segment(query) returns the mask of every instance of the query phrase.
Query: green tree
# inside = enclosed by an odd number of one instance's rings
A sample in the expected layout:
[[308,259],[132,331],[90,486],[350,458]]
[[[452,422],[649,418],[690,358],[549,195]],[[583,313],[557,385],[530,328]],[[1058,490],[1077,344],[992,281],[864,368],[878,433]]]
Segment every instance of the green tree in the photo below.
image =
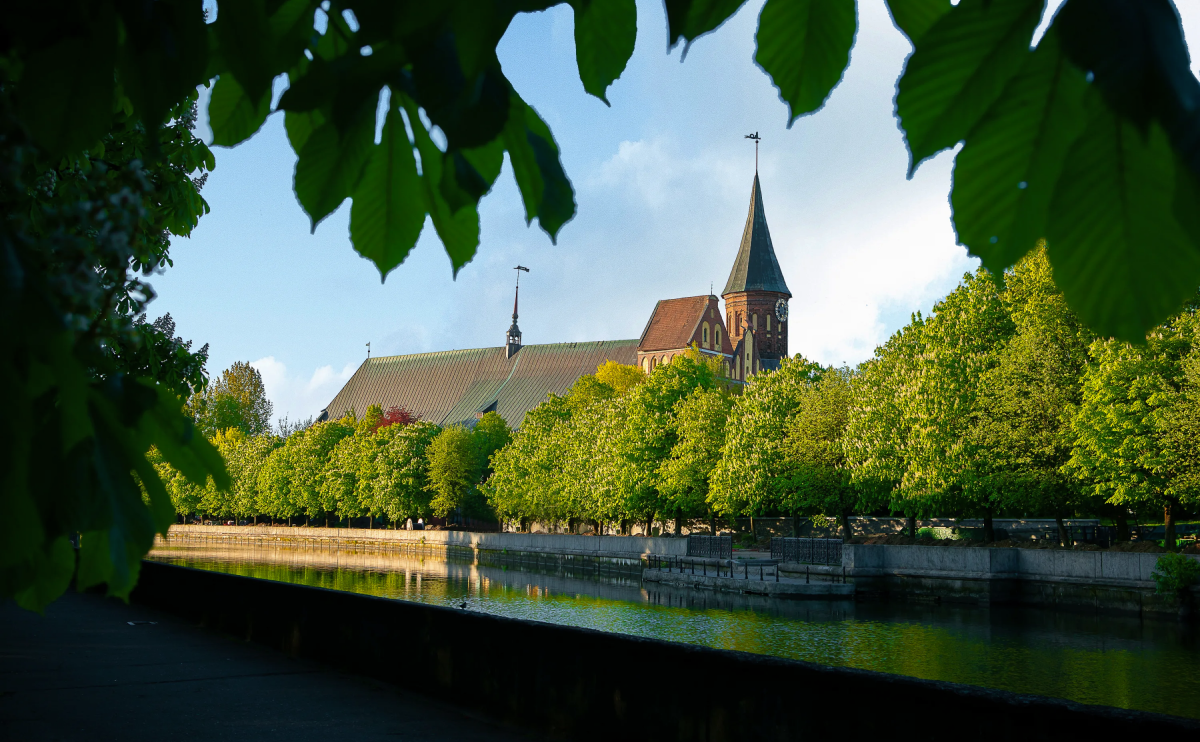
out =
[[1192,414],[1179,409],[1188,402],[1185,361],[1195,344],[1196,320],[1192,309],[1150,333],[1143,345],[1133,345],[1114,339],[1097,339],[1089,349],[1091,361],[1083,380],[1082,402],[1073,422],[1075,445],[1066,468],[1090,484],[1095,494],[1112,504],[1136,509],[1160,508],[1163,513],[1168,548],[1175,549],[1174,521],[1181,504],[1195,502],[1197,495],[1186,472],[1191,468],[1175,456],[1188,450],[1172,442],[1171,428],[1183,417]]
[[785,449],[788,426],[799,410],[805,386],[824,372],[820,366],[798,355],[790,360],[784,358],[778,371],[755,374],[732,406],[725,429],[725,444],[712,482],[709,503],[718,513],[735,516],[742,515],[761,516],[784,505],[790,489],[789,467]]
[[239,361],[227,369],[204,390],[192,396],[188,404],[188,409],[195,418],[197,428],[205,435],[212,438],[217,432],[234,427],[247,436],[257,436],[270,432],[273,406],[267,396],[260,372],[248,363]]
[[[689,513],[710,512],[709,495],[725,441],[726,424],[735,399],[727,389],[719,387],[699,387],[676,404],[676,420],[677,440],[668,457],[659,467],[661,490],[670,510],[681,510]],[[710,530],[716,534],[715,522],[710,522]]]
[[557,444],[560,428],[571,419],[571,406],[566,397],[551,394],[547,400],[527,413],[520,428],[513,436],[509,444],[496,452],[491,459],[493,474],[482,488],[489,504],[502,520],[517,520],[523,530],[531,519],[553,522],[566,516],[560,505],[560,476],[563,466],[563,448]]
[[393,425],[381,428],[375,435],[376,447],[369,467],[360,476],[360,485],[364,488],[359,500],[370,505],[370,512],[397,521],[429,515],[431,511],[428,475],[428,449],[441,430],[438,426],[423,420],[406,425]]
[[626,394],[632,389],[646,380],[646,374],[639,366],[621,364],[615,361],[609,360],[598,367],[595,376],[597,380],[611,387],[618,396]]
[[438,516],[445,517],[467,505],[481,477],[480,459],[475,438],[466,428],[459,426],[449,426],[440,431],[426,450],[428,473],[428,487],[434,493],[430,506]]

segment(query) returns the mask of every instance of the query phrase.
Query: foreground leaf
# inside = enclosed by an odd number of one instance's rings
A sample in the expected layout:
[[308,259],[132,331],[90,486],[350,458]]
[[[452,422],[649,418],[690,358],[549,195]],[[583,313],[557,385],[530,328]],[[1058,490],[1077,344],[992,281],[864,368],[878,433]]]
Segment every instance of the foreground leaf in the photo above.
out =
[[1072,307],[1097,333],[1141,343],[1147,330],[1177,311],[1183,302],[1194,295],[1200,282],[1200,249],[1189,238],[1172,213],[1176,186],[1176,168],[1181,166],[1162,128],[1154,123],[1143,136],[1136,126],[1112,113],[1094,89],[1089,89],[1086,99],[1088,126],[1070,150],[1049,214],[1048,253],[1055,270],[1055,279]]
[[562,167],[557,146],[548,127],[533,108],[529,106],[514,93],[511,105],[512,115],[503,135],[513,169],[525,205],[527,225],[535,218],[554,243],[560,228],[574,216],[576,210],[573,189]]
[[249,138],[259,130],[269,114],[270,97],[263,95],[257,106],[231,74],[225,74],[220,77],[213,87],[209,105],[209,119],[213,134],[213,144],[221,146],[234,146]]
[[925,33],[907,63],[897,88],[896,107],[910,152],[909,177],[922,161],[962,141],[1001,94],[1008,82],[1020,70],[1028,51],[1033,32],[1040,21],[1045,0],[962,0],[953,10],[943,16]]
[[637,31],[637,10],[635,0],[572,0],[571,4],[575,14],[574,30],[578,71],[585,91],[609,104],[605,91],[623,72],[634,50]]
[[954,9],[951,0],[887,0],[887,6],[895,24],[909,39],[911,43],[915,46],[929,29],[944,15]]
[[984,266],[994,275],[1001,275],[1045,237],[1051,204],[1071,145],[1082,131],[1087,121],[1082,99],[1088,87],[1082,72],[1069,62],[1061,52],[1057,34],[1051,31],[1028,58],[1019,75],[1013,78],[1005,92],[972,133],[956,159],[951,200],[958,241],[983,260]]
[[333,121],[326,121],[302,139],[304,143],[297,163],[294,181],[297,198],[310,217],[313,233],[321,221],[338,208],[357,186],[372,150],[375,119],[375,106],[364,106],[345,133],[341,135]]
[[716,29],[730,17],[744,4],[746,0],[665,0],[668,22],[668,49],[673,47],[683,39],[688,47],[698,37]]
[[350,219],[350,234],[355,250],[376,265],[383,279],[405,259],[420,235],[426,216],[425,198],[412,149],[399,108],[394,107],[388,112],[380,143],[374,146],[362,179],[354,193]]
[[789,107],[789,129],[797,118],[820,108],[838,83],[848,65],[857,25],[856,0],[768,0],[761,13],[756,38],[757,45],[755,60],[768,75]]

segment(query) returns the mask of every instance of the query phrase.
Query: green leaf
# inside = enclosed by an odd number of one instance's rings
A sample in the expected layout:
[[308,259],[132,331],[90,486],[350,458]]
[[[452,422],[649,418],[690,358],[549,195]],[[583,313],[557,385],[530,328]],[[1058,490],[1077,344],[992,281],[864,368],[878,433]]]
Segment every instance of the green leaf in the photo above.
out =
[[1145,136],[1131,123],[1113,114],[1095,89],[1090,87],[1085,99],[1088,115],[1087,127],[1071,149],[1051,206],[1048,228],[1048,253],[1055,270],[1055,279],[1075,312],[1099,334],[1142,343],[1147,331],[1178,310],[1184,301],[1193,296],[1200,281],[1200,251],[1173,216],[1178,161],[1161,126],[1152,123]]
[[634,50],[637,31],[637,10],[635,0],[572,0],[571,4],[575,15],[574,29],[578,71],[585,91],[609,104],[606,94],[607,89],[623,72]]
[[375,118],[375,106],[363,106],[349,128],[341,136],[332,120],[322,124],[305,139],[296,167],[295,180],[295,191],[301,204],[310,217],[313,232],[321,221],[335,210],[357,187],[372,149]]
[[227,2],[220,6],[213,30],[219,42],[223,60],[252,101],[259,101],[270,94],[274,75],[269,43],[271,32],[265,0],[238,0],[238,2]]
[[477,208],[474,204],[456,210],[441,196],[441,186],[443,154],[432,141],[419,116],[416,104],[404,95],[403,105],[413,132],[416,146],[421,158],[421,177],[429,213],[436,230],[451,261],[454,274],[474,257],[479,241],[479,220]]
[[213,133],[213,144],[221,146],[233,146],[249,138],[259,130],[269,114],[270,96],[263,95],[256,106],[231,74],[224,74],[215,82],[209,104],[209,118]]
[[529,106],[514,93],[510,107],[510,119],[502,135],[525,207],[527,225],[536,217],[541,227],[555,243],[559,229],[575,215],[576,207],[572,186],[562,167],[557,146],[548,127],[533,108]]
[[34,139],[54,156],[90,148],[107,133],[111,122],[114,81],[112,72],[116,55],[116,30],[114,18],[110,12],[93,21],[87,38],[71,38],[30,55],[26,62],[18,90],[19,114]]
[[503,164],[504,144],[501,136],[486,146],[447,152],[443,157],[442,179],[439,186],[442,195],[455,211],[467,205],[477,204],[481,198],[489,192],[499,174]]
[[134,105],[140,119],[152,130],[161,126],[170,108],[204,83],[208,60],[208,34],[201,4],[192,0],[159,0],[149,3],[132,0],[125,0],[116,4],[124,26],[124,34],[118,57],[118,68],[122,87]]
[[285,129],[294,152],[300,152],[313,132],[325,123],[325,116],[319,111],[314,111],[302,113],[287,111],[285,115]]
[[857,24],[855,0],[768,0],[761,13],[756,38],[755,60],[768,75],[789,107],[789,129],[797,118],[820,108],[841,78],[848,64]]
[[716,29],[730,17],[744,4],[746,0],[665,0],[668,22],[668,48],[673,48],[682,38],[688,47],[698,37]]
[[354,193],[350,219],[350,237],[356,251],[376,265],[383,279],[405,259],[417,240],[424,224],[426,212],[425,198],[412,149],[399,109],[394,106],[388,113],[380,143],[374,146],[362,179]]
[[951,11],[954,6],[950,0],[887,0],[887,6],[891,14],[894,23],[909,39],[914,46],[919,42],[921,38],[942,16]]
[[1057,34],[1051,31],[1028,58],[1020,73],[1011,80],[1003,95],[969,135],[965,146],[956,158],[951,202],[958,241],[983,260],[984,266],[994,275],[1000,275],[1045,237],[1050,207],[1069,149],[1087,123],[1082,99],[1088,87],[1083,74],[1062,55]]
[[942,17],[925,33],[907,63],[898,84],[896,107],[911,155],[909,177],[922,161],[963,140],[1001,94],[1009,80],[1018,72],[1027,55],[1032,34],[1040,21],[1044,0],[963,0],[953,10]]
[[34,570],[36,574],[30,586],[16,593],[14,597],[18,605],[28,610],[41,612],[51,602],[65,592],[75,571],[75,552],[69,540],[64,537],[58,537],[51,543],[47,554],[38,553]]

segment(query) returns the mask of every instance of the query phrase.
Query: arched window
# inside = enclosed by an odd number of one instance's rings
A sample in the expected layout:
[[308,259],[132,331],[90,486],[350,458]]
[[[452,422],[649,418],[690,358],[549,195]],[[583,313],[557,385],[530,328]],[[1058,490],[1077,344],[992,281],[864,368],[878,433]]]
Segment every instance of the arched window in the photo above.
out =
[[724,374],[727,378],[728,377],[730,376],[730,365],[728,361],[724,361]]
[[757,313],[752,314],[752,328],[755,332],[758,330]]
[[704,322],[702,326],[702,346],[706,349],[710,348],[710,327],[708,323]]
[[651,373],[656,369],[657,363],[655,358],[651,357],[648,361],[649,365],[649,370]]
[[735,379],[740,378],[741,370],[741,360],[739,355],[735,360],[735,370],[734,377]]
[[644,371],[648,374],[651,370],[651,359],[648,357],[643,357],[643,367]]
[[768,313],[766,316],[766,328],[767,332],[771,332],[771,315]]
[[715,334],[715,340],[714,345],[715,349],[719,351],[722,350],[722,338],[721,329],[718,325],[714,330]]

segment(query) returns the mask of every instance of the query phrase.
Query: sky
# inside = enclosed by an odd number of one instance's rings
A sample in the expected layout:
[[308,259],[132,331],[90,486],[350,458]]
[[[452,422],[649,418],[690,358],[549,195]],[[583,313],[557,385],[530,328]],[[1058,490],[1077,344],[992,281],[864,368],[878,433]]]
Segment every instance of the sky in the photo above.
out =
[[[721,291],[734,261],[746,218],[755,165],[751,131],[762,137],[758,169],[774,248],[791,292],[789,351],[826,364],[859,364],[917,311],[925,312],[979,264],[955,241],[948,199],[954,152],[944,152],[906,179],[908,157],[893,109],[895,82],[912,47],[891,22],[882,0],[859,0],[859,29],[848,70],[823,109],[786,127],[788,112],[767,76],[753,62],[755,28],[763,2],[752,0],[716,32],[696,40],[681,63],[681,48],[666,52],[666,18],[661,1],[638,0],[638,45],[625,71],[607,92],[611,107],[584,92],[575,66],[572,11],[568,5],[517,17],[498,47],[502,67],[518,92],[550,124],[576,192],[578,212],[552,243],[536,224],[528,228],[509,164],[481,205],[481,245],[456,279],[430,221],[406,261],[382,282],[376,268],[353,251],[348,238],[349,199],[313,233],[291,187],[296,158],[284,134],[282,114],[273,115],[256,136],[234,148],[214,148],[218,165],[201,192],[212,208],[191,236],[172,241],[173,267],[151,281],[159,296],[148,309],[152,318],[170,312],[182,337],[210,347],[209,372],[215,376],[236,361],[249,361],[261,372],[277,418],[303,419],[320,413],[367,355],[388,355],[502,345],[510,321],[515,265],[530,267],[521,282],[520,324],[526,344],[638,338],[657,300]],[[1189,39],[1200,35],[1200,0],[1177,2]],[[212,139],[202,112],[196,134]]]

